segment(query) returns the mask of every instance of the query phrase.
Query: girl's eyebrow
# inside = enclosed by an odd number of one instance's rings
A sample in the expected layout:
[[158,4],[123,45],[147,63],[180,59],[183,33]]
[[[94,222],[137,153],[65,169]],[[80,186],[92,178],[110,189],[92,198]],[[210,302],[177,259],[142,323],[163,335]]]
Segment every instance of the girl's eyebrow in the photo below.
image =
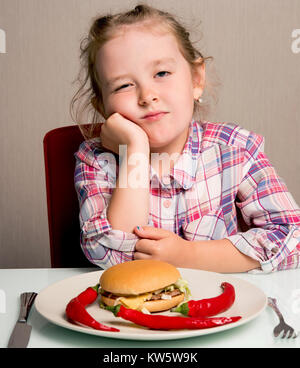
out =
[[[159,59],[152,61],[148,64],[150,68],[151,67],[156,67],[163,64],[175,64],[176,62],[176,60],[174,58],[170,57],[165,57],[167,58]],[[129,76],[128,74],[124,74],[110,79],[107,81],[106,85],[110,85],[117,82],[117,81],[128,78]]]
[[165,63],[171,64],[175,64],[176,62],[176,60],[174,58],[170,57],[166,57],[166,58],[155,60],[150,63],[149,66],[157,66],[161,64],[167,64]]

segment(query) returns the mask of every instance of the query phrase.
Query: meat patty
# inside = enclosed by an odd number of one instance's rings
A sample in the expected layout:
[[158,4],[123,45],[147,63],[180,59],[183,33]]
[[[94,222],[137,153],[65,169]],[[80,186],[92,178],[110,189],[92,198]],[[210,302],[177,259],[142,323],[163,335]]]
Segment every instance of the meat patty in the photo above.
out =
[[[162,295],[169,295],[172,297],[182,294],[182,293],[179,289],[175,289],[172,291],[168,291],[162,292],[158,294],[155,294],[153,293],[150,299],[147,300],[158,300],[162,299]],[[120,297],[120,295],[116,295],[102,290],[100,294],[111,299],[116,299]]]

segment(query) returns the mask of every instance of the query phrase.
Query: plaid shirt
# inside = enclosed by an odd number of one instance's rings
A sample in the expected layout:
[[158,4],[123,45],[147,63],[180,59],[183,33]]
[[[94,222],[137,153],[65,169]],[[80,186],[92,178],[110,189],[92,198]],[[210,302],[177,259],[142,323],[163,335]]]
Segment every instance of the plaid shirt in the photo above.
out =
[[[169,177],[161,180],[150,165],[149,216],[148,225],[169,230],[190,241],[210,240],[227,238],[243,253],[260,262],[261,268],[250,272],[270,272],[278,270],[296,268],[300,266],[300,210],[282,180],[277,174],[263,151],[264,141],[262,137],[233,124],[191,121],[189,136],[182,153],[172,169]],[[89,261],[105,269],[115,264],[133,259],[133,254],[138,237],[134,234],[112,229],[106,215],[106,211],[115,185],[118,172],[118,156],[104,151],[101,147],[99,139],[93,139],[82,143],[76,155],[75,185],[80,205],[81,245],[84,252]]]

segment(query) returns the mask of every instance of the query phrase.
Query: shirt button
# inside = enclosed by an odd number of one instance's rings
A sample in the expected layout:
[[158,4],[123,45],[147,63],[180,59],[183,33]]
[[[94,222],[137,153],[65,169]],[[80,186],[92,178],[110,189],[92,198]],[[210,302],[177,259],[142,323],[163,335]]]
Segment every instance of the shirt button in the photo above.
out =
[[169,208],[171,205],[171,201],[169,200],[165,200],[163,204],[165,208]]
[[300,237],[300,230],[296,230],[295,232],[294,230],[293,237],[298,238],[296,237]]

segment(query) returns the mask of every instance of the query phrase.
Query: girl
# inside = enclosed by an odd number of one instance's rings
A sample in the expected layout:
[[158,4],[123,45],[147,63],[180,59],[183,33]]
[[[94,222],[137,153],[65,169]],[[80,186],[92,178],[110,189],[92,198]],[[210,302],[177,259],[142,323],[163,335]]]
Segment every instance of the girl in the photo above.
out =
[[[92,106],[93,118],[88,128],[101,127],[101,132],[84,130],[85,139],[76,155],[75,185],[80,203],[81,245],[86,257],[93,263],[103,268],[132,259],[161,259],[178,267],[195,268],[219,272],[265,272],[300,267],[300,210],[263,152],[263,138],[236,125],[194,120],[195,114],[205,88],[205,67],[207,59],[194,48],[185,29],[169,14],[141,4],[126,13],[101,17],[95,20],[81,50],[86,74],[83,84],[73,99],[71,107],[87,96],[87,101],[82,110]],[[100,126],[102,116],[106,122]],[[85,89],[88,82],[91,88]]]

